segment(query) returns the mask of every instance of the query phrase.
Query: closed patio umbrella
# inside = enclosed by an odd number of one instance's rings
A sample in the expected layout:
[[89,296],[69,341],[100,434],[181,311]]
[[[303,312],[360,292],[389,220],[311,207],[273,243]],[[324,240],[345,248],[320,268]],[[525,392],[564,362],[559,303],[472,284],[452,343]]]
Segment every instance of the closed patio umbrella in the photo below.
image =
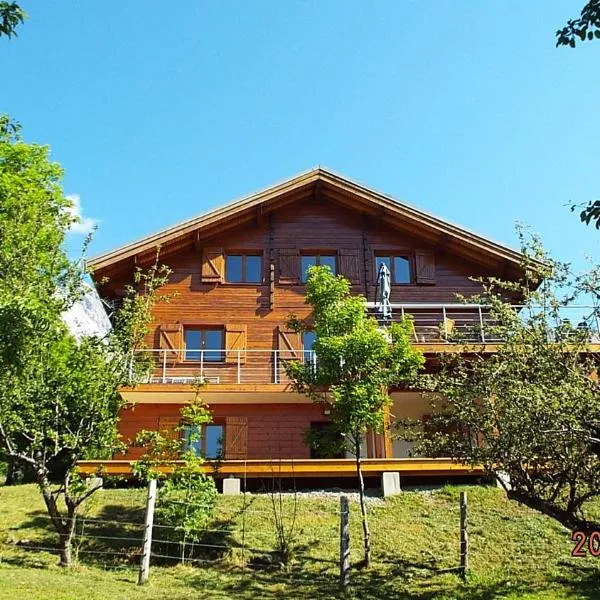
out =
[[388,268],[383,262],[379,268],[377,279],[376,296],[377,309],[383,322],[391,321],[392,313],[392,308],[390,303],[391,285],[391,276]]

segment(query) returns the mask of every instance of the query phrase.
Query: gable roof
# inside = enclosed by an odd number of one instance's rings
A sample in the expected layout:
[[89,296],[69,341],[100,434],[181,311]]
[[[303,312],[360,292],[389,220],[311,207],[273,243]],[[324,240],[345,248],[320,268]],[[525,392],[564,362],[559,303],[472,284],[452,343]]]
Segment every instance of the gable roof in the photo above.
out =
[[431,244],[488,266],[499,266],[514,272],[521,272],[522,253],[434,216],[321,167],[317,167],[280,183],[160,231],[88,260],[87,264],[96,273],[119,268],[119,263],[126,262],[129,267],[134,259],[142,262],[155,252],[157,246],[161,245],[161,256],[195,243],[228,225],[236,225],[255,219],[287,203],[312,197],[323,196],[350,207],[378,220],[421,237]]

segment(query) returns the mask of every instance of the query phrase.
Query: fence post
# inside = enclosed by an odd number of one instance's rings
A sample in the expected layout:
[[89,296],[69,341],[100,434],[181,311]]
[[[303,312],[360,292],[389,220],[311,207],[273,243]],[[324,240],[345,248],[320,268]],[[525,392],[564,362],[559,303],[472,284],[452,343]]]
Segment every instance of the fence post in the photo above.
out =
[[468,516],[467,493],[461,490],[460,495],[460,574],[463,580],[465,580],[467,575],[469,558],[468,557],[469,551],[468,528]]
[[139,586],[147,582],[149,572],[152,538],[152,534],[154,515],[154,510],[157,492],[157,483],[156,479],[150,479],[148,486],[148,490],[146,512],[145,518],[143,543],[138,580]]
[[350,544],[349,521],[349,506],[347,496],[342,495],[340,498],[340,578],[339,583],[342,591],[346,592],[349,585],[350,557]]

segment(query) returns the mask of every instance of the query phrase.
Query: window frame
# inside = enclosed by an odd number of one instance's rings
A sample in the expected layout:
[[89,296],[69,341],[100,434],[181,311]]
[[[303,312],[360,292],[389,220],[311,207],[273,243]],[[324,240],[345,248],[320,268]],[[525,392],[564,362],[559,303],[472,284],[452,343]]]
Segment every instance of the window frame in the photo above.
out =
[[[185,325],[183,332],[183,340],[184,344],[183,353],[183,358],[184,362],[200,362],[201,360],[205,363],[217,364],[225,362],[226,349],[225,347],[225,327],[217,325]],[[200,348],[193,348],[189,350],[189,353],[205,351],[196,358],[188,358],[188,348],[186,337],[187,333],[192,331],[200,332],[201,336],[201,341]],[[217,349],[206,349],[206,343],[205,332],[213,332],[215,331],[221,333],[221,348]],[[209,359],[205,358],[207,353],[219,353],[218,360]]]
[[[223,283],[230,285],[243,285],[254,286],[263,284],[264,280],[263,253],[259,251],[232,250],[224,252],[224,270]],[[228,257],[238,256],[241,257],[241,269],[242,281],[229,281],[227,278],[227,265]],[[247,257],[258,257],[260,262],[259,277],[257,281],[247,281]]]
[[[395,286],[400,286],[413,285],[415,282],[415,275],[414,256],[410,253],[406,252],[394,251],[376,250],[374,253],[374,258],[373,262],[375,273],[375,277],[374,282],[377,282],[378,271],[377,260],[379,258],[388,258],[390,261],[390,266],[391,284]],[[409,280],[401,282],[396,281],[395,264],[395,258],[402,258],[406,260],[408,264],[409,274]]]
[[[199,450],[200,454],[195,456],[199,456],[208,460],[217,460],[224,455],[226,444],[225,445],[226,435],[226,422],[221,420],[217,420],[213,422],[200,425],[200,439],[196,441],[200,442]],[[207,440],[206,430],[209,427],[221,427],[221,442],[219,451],[215,457],[206,457],[206,438]],[[198,427],[184,421],[182,424],[182,437],[184,441],[183,449],[186,453],[190,448],[188,445],[187,432],[188,428]]]
[[315,257],[315,266],[321,266],[321,257],[333,258],[334,270],[333,275],[337,276],[339,269],[337,252],[329,250],[325,251],[318,251],[302,250],[299,256],[299,278],[302,285],[306,284],[306,279],[304,275],[305,272],[302,265],[302,259],[305,257]]

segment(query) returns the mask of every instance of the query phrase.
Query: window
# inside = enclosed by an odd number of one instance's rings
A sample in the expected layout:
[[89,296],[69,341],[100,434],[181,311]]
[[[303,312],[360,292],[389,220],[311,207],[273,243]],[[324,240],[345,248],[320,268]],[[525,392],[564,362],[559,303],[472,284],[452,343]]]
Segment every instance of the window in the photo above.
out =
[[227,254],[225,261],[225,281],[231,283],[260,283],[262,279],[262,260],[260,255],[231,255]]
[[194,425],[184,425],[183,429],[184,439],[184,451],[192,451],[197,456],[202,456],[208,459],[214,459],[222,456],[224,433],[224,425],[220,424],[209,424],[203,425],[200,429]]
[[185,329],[185,360],[202,360],[206,362],[223,362],[223,329],[215,328],[204,328],[200,329]]
[[394,284],[404,284],[411,283],[411,260],[406,256],[376,256],[375,260],[376,276],[378,275],[381,264],[385,264],[389,270],[391,275],[391,282]]
[[314,369],[315,362],[315,355],[313,351],[313,345],[316,338],[316,335],[314,331],[304,331],[302,334],[303,352],[304,356],[303,357],[305,363],[312,363]]
[[332,273],[336,276],[336,257],[333,255],[303,255],[301,258],[301,279],[302,283],[305,283],[307,279],[307,272],[309,267],[314,266],[328,266]]

